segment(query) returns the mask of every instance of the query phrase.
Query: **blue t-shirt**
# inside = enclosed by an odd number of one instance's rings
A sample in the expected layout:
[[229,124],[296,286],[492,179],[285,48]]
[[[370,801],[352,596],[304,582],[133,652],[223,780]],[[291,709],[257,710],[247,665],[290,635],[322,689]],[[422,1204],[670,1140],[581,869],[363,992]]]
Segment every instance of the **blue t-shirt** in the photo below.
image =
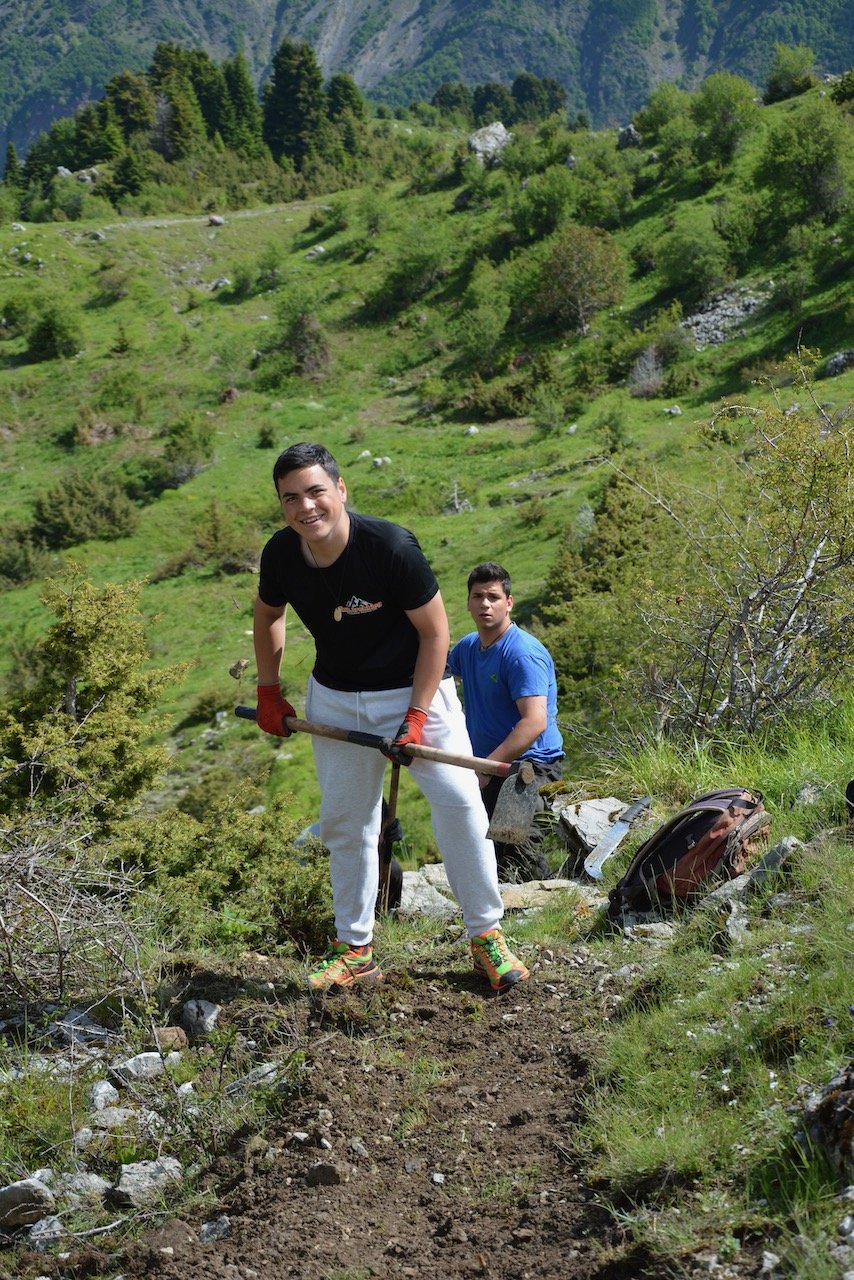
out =
[[563,744],[557,721],[557,693],[554,663],[545,645],[513,623],[500,638],[483,652],[477,632],[467,634],[452,648],[449,658],[449,669],[462,680],[465,717],[475,754],[484,757],[504,740],[521,718],[516,700],[523,697],[545,696],[548,720],[545,730],[521,757],[544,763],[564,757]]

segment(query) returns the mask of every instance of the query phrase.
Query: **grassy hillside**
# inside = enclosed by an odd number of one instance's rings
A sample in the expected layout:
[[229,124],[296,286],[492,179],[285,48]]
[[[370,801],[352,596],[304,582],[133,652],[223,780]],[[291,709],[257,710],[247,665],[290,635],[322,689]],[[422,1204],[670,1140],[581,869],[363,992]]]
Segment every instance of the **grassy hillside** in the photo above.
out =
[[[123,534],[41,553],[36,580],[8,588],[0,598],[5,644],[0,666],[14,684],[26,673],[28,652],[46,624],[38,578],[72,558],[97,582],[146,578],[142,600],[156,663],[187,662],[187,672],[163,702],[177,746],[176,785],[216,760],[198,732],[239,696],[251,701],[251,661],[241,692],[227,670],[250,653],[254,556],[278,520],[269,470],[277,451],[298,439],[320,438],[342,461],[354,506],[412,526],[435,566],[456,636],[468,627],[463,584],[470,565],[487,555],[505,562],[514,576],[518,620],[532,622],[552,602],[549,576],[572,531],[585,525],[617,458],[641,460],[666,482],[701,489],[739,457],[744,433],[724,433],[712,447],[707,429],[712,409],[727,395],[750,407],[766,402],[768,377],[783,408],[804,397],[785,374],[784,361],[800,345],[828,355],[850,343],[850,259],[844,238],[814,222],[809,241],[748,245],[738,281],[768,299],[721,343],[696,352],[672,318],[702,305],[702,289],[689,270],[675,290],[652,263],[669,235],[685,231],[687,266],[720,209],[740,210],[770,130],[809,105],[811,96],[766,109],[749,143],[713,182],[702,172],[616,150],[613,134],[523,135],[493,175],[454,166],[454,138],[392,123],[380,124],[423,158],[414,181],[312,202],[234,212],[215,227],[203,216],[47,224],[0,232],[3,310],[18,313],[60,300],[74,333],[73,355],[34,360],[24,325],[6,327],[2,516],[25,529],[45,496],[60,494],[81,475],[118,483],[133,497],[133,528]],[[575,154],[581,200],[623,200],[610,234],[630,273],[621,303],[595,316],[586,335],[527,317],[512,291],[531,298],[531,279],[556,236],[536,194],[563,166],[549,162],[564,146]],[[655,325],[677,343],[679,359],[654,394],[630,394],[631,370]],[[303,377],[294,374],[287,329],[296,307],[313,315],[329,358]],[[292,787],[309,817],[317,806],[307,743],[297,741],[283,751],[274,786]],[[311,645],[293,624],[283,680],[297,706],[311,660]],[[479,360],[494,301],[509,296],[510,318],[489,368]],[[851,369],[822,383],[819,394],[835,414],[851,397]],[[565,733],[573,755],[579,702],[567,673]],[[782,289],[795,265],[805,272],[796,306]],[[476,263],[486,276],[486,302],[471,301]],[[186,465],[187,475],[158,486],[159,469]],[[251,730],[234,727],[228,740],[254,741]],[[465,346],[465,316],[473,317],[476,337]]]

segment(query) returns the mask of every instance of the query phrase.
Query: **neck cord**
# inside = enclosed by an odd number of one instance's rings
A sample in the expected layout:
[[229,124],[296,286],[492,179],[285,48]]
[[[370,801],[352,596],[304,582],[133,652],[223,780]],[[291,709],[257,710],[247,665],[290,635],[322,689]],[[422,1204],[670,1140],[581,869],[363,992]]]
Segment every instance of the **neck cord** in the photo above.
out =
[[[343,553],[343,560],[342,571],[337,590],[332,591],[326,578],[321,577],[321,581],[332,597],[335,603],[332,616],[336,623],[341,622],[343,615],[343,610],[339,600],[345,577],[350,553],[355,534],[354,526],[351,521],[347,545]],[[305,543],[315,568],[322,571],[322,568],[318,563],[310,543]]]

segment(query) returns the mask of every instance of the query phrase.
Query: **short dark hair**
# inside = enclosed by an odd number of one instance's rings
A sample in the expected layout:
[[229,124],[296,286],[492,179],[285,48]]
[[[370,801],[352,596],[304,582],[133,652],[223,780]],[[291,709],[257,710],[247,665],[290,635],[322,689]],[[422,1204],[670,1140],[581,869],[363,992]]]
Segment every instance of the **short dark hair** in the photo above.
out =
[[302,442],[290,446],[279,455],[274,465],[273,472],[274,485],[278,491],[278,482],[280,478],[290,472],[319,465],[336,483],[340,477],[340,471],[337,462],[324,445]]
[[470,595],[473,585],[499,581],[507,597],[511,595],[511,581],[510,576],[504,567],[494,562],[484,562],[474,567],[468,577],[467,590]]

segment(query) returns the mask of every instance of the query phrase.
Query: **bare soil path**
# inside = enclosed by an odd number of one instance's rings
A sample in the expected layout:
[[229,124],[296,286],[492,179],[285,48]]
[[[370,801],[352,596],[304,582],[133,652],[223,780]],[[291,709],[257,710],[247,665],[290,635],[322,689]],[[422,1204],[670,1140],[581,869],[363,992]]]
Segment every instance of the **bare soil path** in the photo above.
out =
[[121,1263],[122,1274],[177,1280],[253,1280],[292,1276],[305,1280],[366,1280],[370,1277],[446,1280],[457,1277],[617,1280],[672,1275],[633,1253],[585,1183],[572,1140],[595,1042],[580,1029],[588,1019],[594,974],[556,964],[537,968],[530,981],[497,999],[469,974],[455,974],[428,962],[407,973],[388,974],[385,989],[366,1000],[340,996],[317,1013],[302,1003],[297,1033],[309,1067],[301,1094],[288,1102],[252,1156],[244,1143],[213,1170],[222,1208],[231,1220],[231,1236],[213,1244],[199,1244],[185,1222],[169,1221],[131,1248]]

